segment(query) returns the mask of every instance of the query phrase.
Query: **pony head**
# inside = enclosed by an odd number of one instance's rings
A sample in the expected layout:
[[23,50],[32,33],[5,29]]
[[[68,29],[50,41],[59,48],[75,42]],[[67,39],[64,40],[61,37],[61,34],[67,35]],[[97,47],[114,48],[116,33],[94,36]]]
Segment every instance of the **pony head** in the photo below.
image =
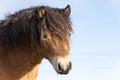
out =
[[57,73],[62,74],[67,74],[71,69],[71,65],[72,67],[71,63],[69,51],[70,51],[70,35],[72,30],[70,21],[69,17],[71,10],[69,5],[65,8],[61,9],[55,8],[51,8],[43,6],[38,9],[38,16],[39,24],[38,26],[40,34],[40,53],[42,56],[50,61]]

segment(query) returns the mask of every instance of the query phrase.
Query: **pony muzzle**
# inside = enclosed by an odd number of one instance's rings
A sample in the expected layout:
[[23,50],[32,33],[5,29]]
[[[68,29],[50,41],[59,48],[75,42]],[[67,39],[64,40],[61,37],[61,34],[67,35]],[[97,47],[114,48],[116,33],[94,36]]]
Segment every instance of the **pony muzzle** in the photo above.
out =
[[55,57],[52,63],[53,66],[58,74],[68,74],[72,67],[72,64],[70,60],[69,56],[65,57]]
[[71,69],[72,65],[70,61],[68,65],[63,65],[59,63],[58,65],[57,72],[60,74],[68,74]]

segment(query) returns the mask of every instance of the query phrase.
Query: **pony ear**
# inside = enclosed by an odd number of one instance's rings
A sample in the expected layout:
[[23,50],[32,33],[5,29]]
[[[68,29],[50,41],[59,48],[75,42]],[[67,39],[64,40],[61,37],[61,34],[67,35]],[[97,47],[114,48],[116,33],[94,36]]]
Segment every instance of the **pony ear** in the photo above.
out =
[[44,6],[41,6],[39,10],[38,11],[39,18],[43,18],[45,13],[45,9]]
[[71,11],[70,5],[67,5],[65,9],[64,10],[64,14],[68,16],[70,15]]

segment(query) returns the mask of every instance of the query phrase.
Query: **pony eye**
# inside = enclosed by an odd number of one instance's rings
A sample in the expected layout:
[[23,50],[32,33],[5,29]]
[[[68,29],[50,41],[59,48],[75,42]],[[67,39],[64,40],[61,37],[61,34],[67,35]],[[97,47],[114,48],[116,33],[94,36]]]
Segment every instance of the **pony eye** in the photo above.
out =
[[45,39],[48,38],[47,34],[43,34],[43,38]]

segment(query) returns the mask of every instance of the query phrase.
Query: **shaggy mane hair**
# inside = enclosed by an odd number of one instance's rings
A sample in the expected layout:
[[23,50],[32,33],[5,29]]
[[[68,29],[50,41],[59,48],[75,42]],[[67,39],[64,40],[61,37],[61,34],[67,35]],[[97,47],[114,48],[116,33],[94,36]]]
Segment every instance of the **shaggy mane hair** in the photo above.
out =
[[42,6],[37,6],[39,7],[34,7],[26,9],[20,10],[22,11],[17,12],[14,14],[7,16],[5,20],[1,20],[0,23],[0,47],[3,47],[7,49],[11,49],[16,47],[19,48],[23,47],[24,48],[29,47],[29,48],[33,47],[32,48],[37,46],[40,45],[41,39],[41,33],[45,31],[49,31],[52,35],[54,39],[55,38],[64,39],[68,32],[71,32],[72,30],[70,21],[69,16],[65,15],[63,11],[63,9],[54,8],[46,7],[44,6],[46,12],[43,18],[39,18],[38,13],[38,12],[41,7]]

